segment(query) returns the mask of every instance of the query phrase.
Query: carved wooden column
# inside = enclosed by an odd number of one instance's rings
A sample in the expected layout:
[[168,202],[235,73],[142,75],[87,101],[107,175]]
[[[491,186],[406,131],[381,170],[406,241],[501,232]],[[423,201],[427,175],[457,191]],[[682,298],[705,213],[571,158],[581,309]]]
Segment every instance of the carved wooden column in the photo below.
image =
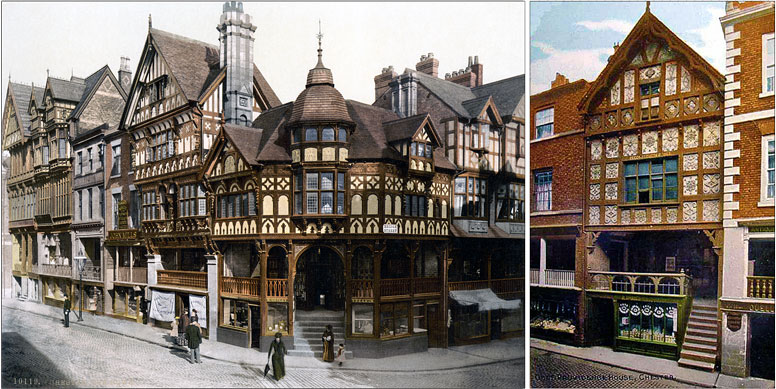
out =
[[295,256],[293,242],[289,239],[287,246],[286,256],[287,266],[287,317],[289,325],[288,326],[289,336],[294,336],[294,283],[296,268],[294,258]]
[[374,304],[373,315],[373,335],[379,338],[380,324],[379,318],[380,310],[381,286],[381,263],[383,254],[387,247],[387,243],[386,239],[381,241],[377,241],[374,247],[373,274],[374,274],[373,291]]

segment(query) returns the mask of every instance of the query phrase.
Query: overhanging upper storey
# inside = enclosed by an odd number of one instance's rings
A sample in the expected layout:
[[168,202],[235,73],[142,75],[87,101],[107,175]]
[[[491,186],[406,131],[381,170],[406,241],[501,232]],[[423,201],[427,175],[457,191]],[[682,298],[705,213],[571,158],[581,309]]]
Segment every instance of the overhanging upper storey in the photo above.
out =
[[585,117],[587,135],[647,126],[659,123],[667,124],[719,115],[722,110],[724,78],[720,73],[647,10],[620,46],[616,48],[607,65],[583,97],[578,108]]

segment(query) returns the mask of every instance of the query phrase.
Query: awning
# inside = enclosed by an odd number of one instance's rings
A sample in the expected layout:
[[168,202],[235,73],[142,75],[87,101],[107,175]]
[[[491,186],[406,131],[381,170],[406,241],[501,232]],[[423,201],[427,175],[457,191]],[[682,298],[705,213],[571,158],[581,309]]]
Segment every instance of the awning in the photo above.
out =
[[478,310],[481,311],[504,309],[512,310],[521,308],[521,300],[505,300],[497,296],[489,287],[485,289],[450,291],[449,296],[461,305],[468,306],[478,305]]

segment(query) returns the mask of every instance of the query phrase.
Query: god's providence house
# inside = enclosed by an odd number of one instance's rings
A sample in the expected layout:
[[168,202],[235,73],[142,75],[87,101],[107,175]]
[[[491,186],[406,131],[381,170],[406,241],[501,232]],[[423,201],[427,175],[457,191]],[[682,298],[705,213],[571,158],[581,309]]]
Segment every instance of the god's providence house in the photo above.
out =
[[[735,310],[773,312],[772,273],[773,241],[748,241],[755,250],[747,263],[739,249],[741,238],[734,239],[722,228],[736,224],[732,219],[741,205],[748,204],[740,223],[773,230],[772,200],[767,206],[768,186],[750,185],[751,193],[738,195],[738,188],[752,180],[767,179],[767,135],[773,132],[773,99],[765,67],[760,90],[760,63],[766,64],[767,38],[773,30],[771,2],[770,24],[761,21],[757,29],[734,43],[747,49],[728,51],[728,80],[647,10],[592,83],[582,80],[571,83],[559,74],[549,90],[532,96],[532,192],[531,335],[579,345],[611,345],[613,349],[672,358],[682,366],[730,371],[729,359],[742,363],[740,349],[749,343],[747,322],[737,321],[745,333],[731,334],[736,340],[728,345],[720,323]],[[757,76],[746,89],[731,80],[755,72]],[[744,159],[751,161],[749,171],[732,167]],[[766,114],[745,116],[736,120],[737,113],[759,110]],[[751,196],[767,204],[735,199]],[[752,140],[748,147],[742,142],[745,131]],[[729,292],[734,305],[724,303]],[[773,357],[770,349],[770,372],[772,378]],[[772,342],[763,341],[764,348],[772,348]],[[726,26],[726,34],[739,35]],[[758,44],[741,42],[748,38]]]
[[[116,131],[110,126],[80,135],[73,150],[104,145],[104,200],[103,307],[94,312],[141,321],[140,297],[149,299],[148,324],[166,328],[186,310],[197,309],[205,336],[227,343],[266,350],[275,332],[284,332],[287,345],[298,355],[321,353],[318,338],[325,324],[333,324],[336,338],[344,339],[355,356],[378,357],[522,334],[522,280],[523,204],[522,187],[524,167],[522,76],[483,85],[481,65],[472,60],[471,67],[444,81],[419,70],[391,76],[373,106],[345,99],[335,88],[332,72],[324,66],[320,39],[317,65],[308,72],[306,87],[293,102],[282,104],[253,62],[254,26],[239,2],[226,2],[219,22],[220,47],[150,28],[134,78],[123,60],[119,79],[127,84],[126,103]],[[419,104],[380,107],[383,94],[398,102],[410,99]],[[82,256],[94,259],[88,235],[78,232],[86,241]],[[79,183],[80,193],[96,184]],[[80,182],[96,168],[75,176]],[[400,85],[401,79],[411,80],[412,89]]]

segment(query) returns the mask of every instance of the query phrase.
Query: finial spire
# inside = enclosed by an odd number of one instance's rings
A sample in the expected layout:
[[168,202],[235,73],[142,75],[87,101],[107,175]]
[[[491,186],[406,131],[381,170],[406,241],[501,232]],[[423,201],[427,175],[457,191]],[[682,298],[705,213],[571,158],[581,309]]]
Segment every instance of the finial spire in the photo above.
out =
[[646,12],[650,12],[650,1],[646,1]]
[[152,27],[152,17],[150,13],[149,12],[148,19],[148,25],[149,31]]
[[321,22],[319,18],[319,31],[317,35],[315,36],[317,37],[319,46],[317,52],[318,50],[318,65],[322,67],[323,66],[322,61],[322,41],[323,35],[321,31]]

